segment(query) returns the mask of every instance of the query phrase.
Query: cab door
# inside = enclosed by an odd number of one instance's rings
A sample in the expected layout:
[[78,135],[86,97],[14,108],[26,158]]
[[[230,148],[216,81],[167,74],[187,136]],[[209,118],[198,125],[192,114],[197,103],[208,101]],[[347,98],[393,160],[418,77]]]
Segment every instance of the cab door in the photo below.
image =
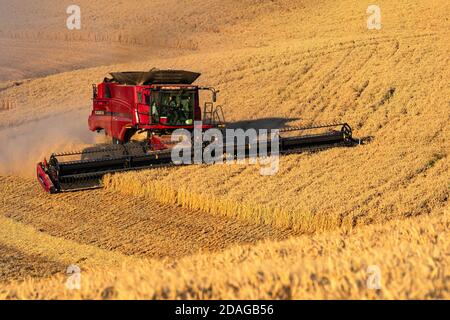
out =
[[150,116],[150,123],[153,124],[159,124],[160,120],[161,113],[160,106],[161,103],[160,98],[160,91],[156,90],[153,89],[149,94],[149,98]]
[[151,123],[150,110],[150,90],[148,89],[142,89],[137,92],[136,124],[141,125],[147,125]]

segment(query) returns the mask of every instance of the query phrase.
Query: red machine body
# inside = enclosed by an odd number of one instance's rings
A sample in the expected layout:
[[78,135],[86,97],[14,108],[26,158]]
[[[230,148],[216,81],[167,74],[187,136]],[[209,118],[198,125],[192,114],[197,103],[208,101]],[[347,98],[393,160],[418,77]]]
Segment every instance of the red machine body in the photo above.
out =
[[202,126],[204,130],[221,125],[218,121],[214,121],[212,115],[214,111],[212,102],[205,102],[203,114],[200,105],[200,90],[210,90],[213,95],[213,103],[216,99],[216,89],[209,87],[200,87],[191,83],[201,75],[192,72],[177,70],[152,70],[148,72],[131,72],[111,73],[112,78],[107,78],[101,83],[93,86],[93,109],[88,121],[90,131],[97,131],[104,130],[107,135],[112,137],[116,143],[127,143],[136,132],[146,132],[157,135],[168,134],[177,129],[193,130],[195,121],[203,121]]

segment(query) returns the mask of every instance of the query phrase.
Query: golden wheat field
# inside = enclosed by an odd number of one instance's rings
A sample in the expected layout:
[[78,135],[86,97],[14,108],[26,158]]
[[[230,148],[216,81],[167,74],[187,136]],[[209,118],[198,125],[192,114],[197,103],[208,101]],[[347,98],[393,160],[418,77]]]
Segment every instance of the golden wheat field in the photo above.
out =
[[[0,142],[0,298],[7,299],[448,299],[450,282],[449,194],[450,184],[450,29],[448,0],[380,1],[382,29],[367,29],[367,1],[256,0],[76,1],[82,11],[82,30],[70,31],[65,27],[66,9],[71,1],[21,1],[0,1]],[[125,173],[105,176],[103,189],[54,195],[44,194],[34,176],[35,164],[53,152],[82,148],[103,141],[104,137],[89,132],[86,121],[91,109],[91,84],[100,82],[110,71],[147,70],[153,67],[192,70],[203,73],[197,83],[216,87],[230,127],[269,128],[320,123],[347,122],[352,126],[354,136],[368,140],[364,145],[281,157],[277,175],[260,176],[261,164],[196,165]],[[65,285],[69,265],[77,265],[81,270],[81,288],[72,291]],[[374,290],[367,284],[375,267],[380,272],[381,286]]]

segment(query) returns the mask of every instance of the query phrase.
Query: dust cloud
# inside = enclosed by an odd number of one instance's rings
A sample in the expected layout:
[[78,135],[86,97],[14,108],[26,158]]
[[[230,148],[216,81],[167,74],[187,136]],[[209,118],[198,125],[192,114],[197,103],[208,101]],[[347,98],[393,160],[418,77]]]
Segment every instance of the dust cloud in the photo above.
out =
[[102,133],[98,134],[90,131],[87,124],[88,114],[85,109],[82,111],[73,111],[37,120],[14,127],[0,130],[0,141],[2,141],[0,152],[0,174],[5,175],[17,175],[30,177],[34,176],[36,163],[56,152],[77,150],[101,141],[104,136]]

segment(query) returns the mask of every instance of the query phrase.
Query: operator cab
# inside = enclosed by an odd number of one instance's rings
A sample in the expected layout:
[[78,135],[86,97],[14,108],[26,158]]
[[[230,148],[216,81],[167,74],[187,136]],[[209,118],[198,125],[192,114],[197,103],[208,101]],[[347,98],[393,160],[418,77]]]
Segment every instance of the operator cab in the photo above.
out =
[[149,104],[151,109],[151,122],[158,124],[172,126],[188,126],[193,125],[195,118],[195,103],[198,95],[196,88],[183,88],[177,89],[163,88],[159,88],[156,90],[152,90],[151,92]]
[[[147,72],[118,72],[110,73],[111,77],[105,78],[103,82],[97,85],[93,85],[93,109],[89,121],[89,128],[93,131],[99,131],[104,130],[106,134],[121,143],[129,141],[134,134],[138,133],[157,134],[161,135],[168,134],[177,129],[194,130],[194,122],[202,122],[202,130],[224,126],[223,113],[220,107],[214,106],[217,91],[211,87],[201,87],[192,84],[201,74],[182,70],[166,70],[152,69]],[[199,91],[208,89],[212,94],[212,102],[204,102],[203,113],[200,104]]]

